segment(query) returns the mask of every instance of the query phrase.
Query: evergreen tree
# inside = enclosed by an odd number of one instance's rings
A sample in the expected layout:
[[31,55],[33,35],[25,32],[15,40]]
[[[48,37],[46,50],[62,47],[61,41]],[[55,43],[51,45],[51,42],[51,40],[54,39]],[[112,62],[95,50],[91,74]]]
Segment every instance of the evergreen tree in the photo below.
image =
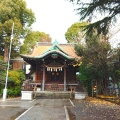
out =
[[[97,21],[93,23],[86,26],[85,30],[87,30],[87,34],[88,34],[94,30],[95,29],[97,30],[98,34],[104,33],[102,34],[106,35],[108,31],[111,24],[112,23],[116,23],[116,21],[120,19],[117,18],[119,18],[120,12],[120,1],[118,0],[91,0],[87,1],[81,0],[69,0],[69,1],[77,4],[78,6],[77,11],[80,16],[80,20],[82,20],[82,21],[87,19],[88,21],[92,21],[90,20],[97,18],[95,17],[99,17],[103,19],[100,19]],[[103,18],[101,16],[101,15],[105,16]]]
[[98,93],[102,93],[107,94],[107,84],[108,80],[110,73],[109,75],[110,70],[109,70],[111,66],[109,64],[110,61],[113,64],[108,57],[110,54],[111,48],[109,43],[107,42],[101,41],[99,37],[95,32],[91,37],[89,35],[89,39],[87,36],[88,41],[87,39],[86,44],[82,45],[76,45],[75,48],[76,52],[78,56],[82,56],[82,65],[80,67],[80,72],[83,72],[80,74],[80,78],[85,85],[89,85],[87,87],[88,90],[90,82],[90,81],[95,80],[97,84],[97,89]]

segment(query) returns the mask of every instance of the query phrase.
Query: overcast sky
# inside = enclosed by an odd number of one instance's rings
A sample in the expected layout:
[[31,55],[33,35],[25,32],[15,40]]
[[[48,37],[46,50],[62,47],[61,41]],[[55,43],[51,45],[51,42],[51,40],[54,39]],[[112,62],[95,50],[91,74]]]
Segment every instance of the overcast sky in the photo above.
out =
[[75,7],[72,4],[66,0],[26,0],[27,6],[27,7],[32,9],[35,14],[36,18],[36,22],[32,25],[33,30],[39,30],[37,31],[48,33],[52,37],[52,41],[53,43],[56,39],[59,43],[66,43],[65,36],[64,38],[65,33],[70,26],[74,23],[79,21],[79,16],[75,14],[77,13],[73,11]]

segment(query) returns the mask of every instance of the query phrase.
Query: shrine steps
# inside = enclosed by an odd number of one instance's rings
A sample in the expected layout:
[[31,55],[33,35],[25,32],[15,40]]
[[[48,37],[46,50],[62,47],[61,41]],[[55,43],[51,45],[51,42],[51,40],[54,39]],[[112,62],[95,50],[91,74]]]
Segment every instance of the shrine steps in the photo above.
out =
[[55,92],[58,91],[56,92],[63,91],[64,91],[64,84],[52,83],[50,84],[45,84],[45,91],[51,91]]
[[36,99],[66,99],[70,98],[70,92],[68,91],[64,92],[64,91],[55,92],[51,91],[39,91],[41,92],[37,92],[36,97]]

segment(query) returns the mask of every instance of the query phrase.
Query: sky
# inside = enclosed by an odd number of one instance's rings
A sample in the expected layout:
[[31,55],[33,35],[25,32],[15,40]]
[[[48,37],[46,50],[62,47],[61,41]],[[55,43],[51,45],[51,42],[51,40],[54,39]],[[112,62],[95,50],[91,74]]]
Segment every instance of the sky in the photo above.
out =
[[67,43],[67,41],[65,39],[65,33],[70,26],[74,23],[79,21],[79,17],[74,10],[75,9],[74,5],[66,0],[26,0],[27,6],[27,8],[31,8],[34,13],[35,13],[36,21],[32,26],[32,29],[35,31],[46,32],[44,33],[50,34],[51,38],[53,43],[56,39],[59,43]]

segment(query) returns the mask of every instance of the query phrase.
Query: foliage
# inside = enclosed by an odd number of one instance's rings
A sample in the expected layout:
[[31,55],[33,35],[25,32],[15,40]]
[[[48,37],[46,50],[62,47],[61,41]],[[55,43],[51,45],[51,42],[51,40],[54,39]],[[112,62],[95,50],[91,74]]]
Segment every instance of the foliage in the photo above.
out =
[[36,31],[33,31],[29,32],[25,38],[24,43],[21,47],[20,49],[20,53],[24,54],[28,54],[32,52],[30,51],[33,51],[34,47],[35,47],[37,42],[51,42],[51,38],[50,35],[43,32]]
[[83,84],[87,91],[88,91],[89,95],[92,95],[92,82],[93,80],[97,80],[102,79],[102,74],[100,70],[98,73],[98,68],[94,65],[92,65],[84,63],[84,60],[83,62],[80,66],[80,70],[79,68],[80,72],[80,77],[79,75],[80,79],[80,80]]
[[30,27],[35,20],[35,18],[34,14],[30,8],[29,10],[26,6],[26,4],[24,0],[16,0],[18,1],[12,0],[0,0],[0,16],[1,14],[0,21],[0,55],[4,56],[5,51],[9,51],[8,50],[10,43],[11,31],[13,30],[11,30],[13,22],[14,22],[14,37],[12,47],[11,57],[16,57],[18,54],[18,47],[20,43],[20,37],[25,35],[26,33],[26,29],[27,31],[28,27]]
[[2,90],[5,82],[6,73],[5,75],[6,71],[7,65],[3,60],[0,60],[0,94],[2,94]]
[[[84,56],[85,59],[84,60],[88,63],[92,64],[96,64],[99,65],[98,62],[104,62],[102,61],[107,62],[103,60],[107,59],[108,54],[111,54],[107,52],[110,50],[111,50],[110,44],[107,42],[101,41],[99,35],[98,37],[96,33],[94,34],[88,38],[88,36],[86,40],[86,45],[77,45],[75,46],[76,52],[79,56]],[[87,40],[88,39],[90,40]]]
[[110,44],[107,42],[101,41],[99,36],[95,33],[90,37],[86,36],[88,37],[86,38],[90,40],[87,40],[85,45],[76,45],[75,47],[76,53],[80,56],[82,56],[82,65],[80,67],[80,78],[86,87],[86,83],[88,86],[87,86],[89,89],[89,83],[90,85],[92,80],[96,80],[97,83],[99,87],[98,89],[99,93],[106,93],[107,91],[107,85],[108,79],[111,74],[112,77],[113,73],[112,74],[113,70],[114,62],[113,64],[114,56],[112,59],[111,50],[112,52]]
[[92,80],[90,72],[91,72],[90,68],[86,65],[83,63],[80,65],[79,72],[80,70],[80,73],[79,77],[81,78],[79,78],[85,88],[88,92],[89,96],[90,95],[92,90],[91,89],[91,82]]
[[10,81],[11,82],[13,82],[16,86],[16,84],[20,84],[21,83],[20,76],[19,72],[15,71],[9,71],[9,76],[8,74]]
[[[23,81],[24,79],[25,81],[25,78],[24,71],[22,70],[15,71],[11,70],[9,72],[7,86],[8,92],[8,96],[11,97],[17,96],[21,94],[21,88]],[[0,93],[4,92],[2,90],[4,89],[5,81],[6,72],[4,70],[4,79],[0,81]]]
[[83,23],[77,22],[73,24],[68,28],[66,33],[65,34],[66,39],[68,43],[74,42],[75,43],[80,43],[81,42],[81,38],[82,40],[84,36],[84,32],[82,31],[84,27],[89,23],[85,22],[81,22]]
[[21,88],[23,81],[24,79],[25,81],[25,77],[24,72],[23,70],[19,70],[17,71],[10,71],[9,73],[8,86],[8,96],[11,97],[19,96],[21,93]]
[[[114,66],[111,68],[113,68],[111,72],[113,73],[112,79],[113,77],[115,81],[115,82],[118,86],[119,90],[119,94],[120,92],[120,47],[118,47],[117,49],[116,47],[115,54],[116,59],[114,61]],[[120,94],[119,95],[120,98]]]
[[17,86],[14,87],[16,88],[12,88],[8,89],[7,93],[8,97],[14,97],[22,95],[21,94],[21,86],[19,85]]
[[0,84],[3,84],[3,82],[5,79],[5,74],[7,66],[7,64],[2,60],[0,60]]
[[[97,21],[93,23],[88,25],[89,26],[86,26],[85,30],[87,30],[87,34],[88,34],[94,30],[95,29],[96,29],[98,34],[99,34],[103,33],[104,35],[107,34],[108,31],[111,24],[111,23],[115,23],[117,21],[120,14],[120,1],[118,0],[90,0],[86,2],[87,1],[79,0],[69,0],[69,1],[74,3],[78,5],[77,11],[80,16],[80,20],[82,21],[88,19],[88,21],[90,21],[95,18],[96,18],[96,15],[101,18]],[[104,17],[102,18],[101,16],[103,15]]]

